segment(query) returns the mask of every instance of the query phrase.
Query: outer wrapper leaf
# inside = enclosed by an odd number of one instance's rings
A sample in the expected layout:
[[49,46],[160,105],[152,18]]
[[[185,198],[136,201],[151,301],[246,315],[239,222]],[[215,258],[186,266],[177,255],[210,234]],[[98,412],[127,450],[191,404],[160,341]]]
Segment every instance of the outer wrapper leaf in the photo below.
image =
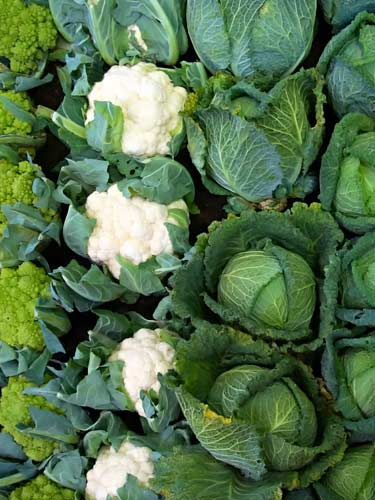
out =
[[[372,153],[371,149],[367,149],[365,144],[362,146],[368,150],[359,152],[358,148],[354,149],[351,147],[356,138],[360,138],[360,134],[374,131],[374,123],[372,119],[360,113],[348,113],[336,126],[329,145],[322,159],[320,174],[320,184],[321,188],[320,199],[325,210],[330,211],[344,228],[350,231],[358,234],[362,234],[375,228],[375,216],[367,215],[360,215],[345,213],[337,209],[335,202],[336,192],[340,176],[341,165],[346,158],[356,158],[372,168],[372,165],[366,162],[366,158],[371,158]],[[347,191],[357,188],[361,189],[362,186],[357,186],[354,179],[348,178]],[[356,207],[353,207],[353,212],[355,212]]]
[[[34,351],[28,348],[16,349],[3,342],[0,342],[0,374],[2,374],[5,379],[13,376],[22,375],[38,385],[42,383],[44,379],[44,375],[47,364],[50,358],[50,354],[46,348],[42,353]],[[4,386],[6,383],[4,379]]]
[[[221,223],[212,223],[208,236],[200,238],[195,247],[195,252],[189,262],[176,273],[173,283],[172,298],[172,308],[179,317],[219,322],[223,321],[228,324],[245,330],[256,336],[276,342],[280,350],[292,350],[296,352],[316,349],[331,332],[335,323],[335,311],[338,289],[337,281],[339,270],[339,261],[335,253],[338,242],[342,241],[342,233],[330,215],[322,211],[318,205],[308,206],[301,204],[295,204],[292,210],[283,214],[248,211],[243,213],[240,218],[230,218]],[[282,247],[303,256],[313,271],[317,279],[318,304],[310,328],[284,331],[264,325],[257,325],[248,318],[243,317],[217,302],[216,292],[220,276],[229,259],[240,252],[252,249],[261,249],[264,244],[265,238]],[[318,326],[318,334],[315,333]]]
[[0,86],[4,89],[13,89],[16,91],[27,91],[36,88],[52,81],[54,75],[50,74],[44,75],[48,57],[46,53],[44,57],[39,63],[37,70],[33,74],[29,75],[13,72],[4,64],[0,64]]
[[[273,469],[267,451],[271,439],[277,468],[282,471],[280,483],[289,489],[302,488],[319,479],[327,469],[340,461],[346,446],[344,431],[339,419],[333,415],[330,408],[319,394],[318,385],[307,367],[294,359],[278,354],[259,340],[255,341],[243,333],[223,327],[203,325],[196,330],[188,341],[182,341],[178,344],[176,369],[180,378],[175,382],[177,395],[186,419],[203,447],[218,460],[238,468],[253,479],[272,479]],[[231,417],[220,415],[207,405],[210,391],[218,376],[231,369],[245,365],[254,365],[269,369],[241,394],[237,402],[230,400],[228,404],[244,404],[247,398],[263,390],[275,382],[288,377],[294,381],[314,405],[318,423],[318,433],[314,444],[310,447],[306,446],[291,445],[286,439],[271,434],[262,434],[244,419],[237,418],[235,414]],[[233,389],[236,383],[233,379]]]
[[10,435],[4,432],[0,432],[0,499],[2,494],[4,494],[4,499],[8,498],[9,491],[15,487],[19,483],[30,479],[37,474],[38,469],[26,456],[23,452],[22,447],[17,444]]
[[[302,71],[279,82],[267,93],[260,92],[254,86],[242,81],[235,84],[227,90],[219,87],[208,107],[203,98],[195,114],[185,119],[188,139],[188,148],[193,162],[199,172],[206,187],[214,194],[225,195],[234,194],[251,203],[259,203],[272,198],[281,199],[287,197],[304,197],[312,188],[314,183],[308,174],[309,168],[317,156],[321,145],[324,128],[323,104],[325,99],[322,93],[323,80],[315,70]],[[221,75],[213,77],[209,84],[214,85]]]
[[155,465],[155,477],[152,481],[152,485],[155,490],[161,492],[166,500],[189,500],[194,497],[203,500],[246,500],[279,500],[281,496],[281,479],[276,477],[263,481],[254,481],[246,480],[233,469],[215,460],[199,446],[195,446],[182,449],[176,449],[169,455],[160,458]]
[[[229,3],[224,3],[217,0],[210,0],[204,6],[197,0],[187,0],[187,22],[189,34],[199,58],[212,73],[224,70],[231,70],[236,76],[249,78],[257,84],[271,83],[293,72],[309,52],[313,38],[316,12],[316,1],[303,1],[289,0],[281,2],[276,0],[267,1],[257,0],[245,1],[239,0]],[[275,32],[278,34],[276,43]]]
[[[358,35],[361,27],[367,25],[373,25],[375,22],[375,15],[367,12],[361,12],[354,20],[328,43],[318,63],[318,70],[326,76],[327,86],[332,105],[337,115],[341,118],[347,113],[356,112],[363,113],[375,119],[375,87],[355,66],[345,61],[340,55],[340,53],[347,43]],[[371,53],[371,46],[368,47]]]
[[364,334],[360,329],[346,330],[336,330],[327,340],[325,349],[322,360],[322,373],[324,377],[328,388],[334,399],[334,403],[338,411],[342,414],[345,427],[351,434],[351,440],[356,442],[375,440],[375,417],[366,417],[355,400],[347,381],[343,360],[346,350],[367,350],[371,351],[375,345],[375,338],[372,333]]

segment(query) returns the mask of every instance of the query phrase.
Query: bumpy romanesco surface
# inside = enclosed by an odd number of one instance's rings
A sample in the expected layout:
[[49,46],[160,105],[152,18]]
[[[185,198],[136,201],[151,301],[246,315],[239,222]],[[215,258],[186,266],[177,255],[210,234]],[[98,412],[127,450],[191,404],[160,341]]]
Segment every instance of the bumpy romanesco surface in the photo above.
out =
[[0,339],[12,346],[17,347],[22,347],[27,346],[38,351],[44,350],[44,342],[40,326],[34,317],[34,313],[36,302],[39,297],[49,297],[49,292],[48,288],[50,279],[44,270],[36,266],[30,262],[25,262],[17,268],[5,268],[0,271]]
[[0,56],[7,58],[10,62],[10,68],[13,72],[26,74],[30,74],[36,70],[40,61],[43,59],[45,52],[55,47],[57,38],[57,31],[54,24],[52,16],[48,8],[35,4],[28,5],[22,0],[0,0]]
[[40,409],[52,411],[56,413],[62,413],[60,410],[40,396],[24,395],[23,391],[27,388],[36,386],[23,377],[9,377],[7,386],[2,389],[0,401],[0,425],[3,426],[3,430],[12,436],[17,443],[22,446],[25,454],[34,461],[41,461],[48,457],[60,445],[56,442],[31,436],[21,432],[16,428],[17,424],[23,424],[27,426],[32,426],[33,422],[29,412],[29,406],[33,406]]
[[[0,101],[0,135],[5,135],[14,134],[24,136],[30,134],[32,130],[32,126],[31,124],[18,119],[4,107],[4,106]],[[11,90],[0,90],[0,95],[8,99],[24,110],[32,113],[32,104],[26,93],[22,92],[15,92]],[[1,37],[0,38],[0,47],[2,42]],[[0,20],[1,18],[1,11],[0,13]],[[1,25],[0,27],[0,33],[1,31]],[[0,7],[1,5],[1,0],[0,1]]]
[[74,500],[74,491],[63,487],[52,481],[42,474],[30,481],[23,486],[17,488],[10,494],[10,500]]

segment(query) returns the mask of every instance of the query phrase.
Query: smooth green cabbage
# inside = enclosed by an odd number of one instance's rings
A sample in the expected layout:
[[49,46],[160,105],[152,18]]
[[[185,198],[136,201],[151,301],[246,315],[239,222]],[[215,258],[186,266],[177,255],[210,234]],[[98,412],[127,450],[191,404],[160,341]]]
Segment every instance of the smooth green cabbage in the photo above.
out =
[[336,125],[327,150],[322,159],[320,174],[320,198],[323,206],[326,210],[331,211],[342,226],[351,231],[360,234],[375,228],[375,152],[374,148],[375,140],[375,124],[371,118],[359,113],[349,113]]
[[343,428],[338,418],[332,414],[319,392],[318,385],[308,368],[296,359],[277,353],[268,346],[240,332],[216,325],[205,325],[195,331],[188,341],[181,340],[177,345],[176,368],[178,375],[176,393],[185,417],[201,445],[216,459],[240,470],[253,480],[266,479],[277,473],[282,473],[279,477],[280,484],[292,489],[306,487],[339,461],[346,446]]
[[375,439],[375,338],[372,332],[364,335],[360,329],[346,330],[336,330],[328,340],[322,360],[322,372],[329,390],[333,396],[336,409],[342,414],[345,427],[352,432],[352,441],[365,441]]
[[293,72],[308,54],[313,41],[317,0],[233,0],[229,1],[217,0],[209,0],[204,3],[204,8],[201,0],[187,0],[187,22],[189,34],[198,57],[212,73],[224,70],[231,70],[235,76],[250,78],[257,83],[274,82]]
[[[256,323],[264,324],[274,328],[295,330],[308,327],[314,311],[316,299],[316,288],[314,275],[310,267],[302,257],[292,252],[286,251],[276,246],[263,251],[251,251],[240,253],[231,258],[222,272],[218,286],[218,302],[237,311],[243,316],[253,318]],[[294,312],[289,314],[289,309]]]
[[212,224],[208,234],[198,238],[192,258],[177,272],[172,284],[172,308],[176,314],[184,318],[198,318],[214,322],[223,322],[245,330],[250,333],[276,342],[280,348],[298,350],[315,349],[330,332],[335,321],[334,315],[337,292],[338,258],[335,254],[337,243],[342,240],[342,234],[332,217],[315,204],[310,207],[296,202],[292,210],[284,213],[244,211],[239,218],[234,217]]
[[374,444],[367,444],[361,446],[348,448],[341,463],[332,468],[315,487],[321,499],[359,500],[372,499],[375,495],[375,448]]
[[347,242],[344,248],[340,253],[341,257],[340,291],[337,310],[337,316],[341,319],[350,323],[360,325],[373,326],[375,317],[375,233],[373,230],[355,241],[355,239]]
[[335,31],[337,31],[351,22],[357,14],[364,11],[371,12],[375,12],[375,4],[374,0],[318,0],[323,10],[326,21],[332,25]]
[[350,112],[361,112],[375,119],[375,14],[370,14],[366,12],[360,12],[352,23],[331,39],[323,53],[318,64],[318,68],[326,77],[327,86],[330,99],[335,112],[340,118]]

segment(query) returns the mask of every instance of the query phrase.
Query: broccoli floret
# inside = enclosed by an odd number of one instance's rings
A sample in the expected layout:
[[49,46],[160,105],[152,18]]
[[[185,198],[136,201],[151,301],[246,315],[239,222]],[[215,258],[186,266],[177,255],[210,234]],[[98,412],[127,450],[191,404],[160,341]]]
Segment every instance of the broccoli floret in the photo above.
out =
[[31,436],[22,432],[17,429],[17,424],[23,424],[27,426],[34,425],[29,412],[29,405],[44,410],[48,410],[59,414],[64,413],[52,404],[40,396],[29,395],[23,394],[24,389],[37,386],[21,376],[17,376],[8,378],[8,384],[2,390],[0,401],[0,425],[3,426],[3,430],[12,436],[16,443],[23,447],[24,453],[33,460],[37,461],[41,461],[51,455],[55,449],[59,447],[59,443],[45,439]]
[[36,266],[30,262],[25,262],[17,268],[5,268],[0,271],[0,340],[5,342],[14,347],[29,347],[38,351],[44,350],[44,341],[40,327],[37,321],[34,317],[34,313],[36,302],[39,297],[49,297],[49,287],[50,279],[44,270]]
[[40,61],[43,59],[45,52],[55,47],[57,38],[57,31],[54,24],[52,16],[48,8],[35,4],[28,5],[22,0],[0,0],[0,56],[4,57],[10,61],[10,68],[13,72],[26,74],[30,74],[36,70]]
[[52,481],[44,475],[42,474],[30,481],[23,486],[19,487],[12,492],[10,496],[10,500],[74,500],[74,491],[63,487]]
[[[5,135],[14,134],[24,136],[30,134],[32,130],[32,126],[31,124],[18,119],[4,107],[4,106],[0,101],[0,135]],[[0,95],[8,99],[26,111],[32,112],[32,103],[26,93],[22,92],[15,92],[11,90],[0,90]],[[1,45],[1,38],[0,43]]]

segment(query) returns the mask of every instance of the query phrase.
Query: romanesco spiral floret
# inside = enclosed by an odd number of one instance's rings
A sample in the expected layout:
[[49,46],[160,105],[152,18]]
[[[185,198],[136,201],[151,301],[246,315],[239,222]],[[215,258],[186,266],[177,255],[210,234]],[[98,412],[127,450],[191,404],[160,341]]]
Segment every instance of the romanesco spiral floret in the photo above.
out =
[[[20,120],[7,110],[0,101],[0,135],[5,135],[14,134],[24,136],[30,134],[32,130],[32,126],[31,124]],[[22,92],[15,92],[11,90],[0,90],[0,95],[8,99],[26,111],[31,112],[32,110],[32,104],[26,93]],[[0,45],[2,43],[0,37]],[[0,1],[1,6],[1,0]]]
[[29,405],[44,410],[48,410],[60,414],[63,412],[40,396],[22,394],[24,390],[30,387],[36,387],[33,383],[21,376],[17,376],[8,378],[8,384],[2,390],[0,401],[0,425],[3,426],[3,430],[12,436],[16,443],[23,447],[24,453],[33,460],[37,461],[41,461],[51,455],[55,449],[59,447],[59,443],[47,439],[43,439],[23,433],[17,429],[17,424],[23,424],[26,426],[32,426],[33,422],[29,412]]
[[34,316],[36,302],[39,297],[48,297],[50,279],[44,270],[36,266],[30,262],[26,262],[21,264],[18,268],[5,268],[0,271],[0,340],[5,342],[14,347],[29,347],[38,351],[44,350],[44,341],[40,327]]
[[10,496],[10,500],[73,500],[75,495],[73,490],[65,488],[54,482],[41,473],[34,479],[22,486],[15,489]]
[[0,0],[0,56],[7,58],[10,62],[10,68],[13,72],[26,74],[30,74],[36,70],[46,51],[53,49],[56,45],[57,33],[52,16],[48,8],[35,4],[28,5],[22,0]]

